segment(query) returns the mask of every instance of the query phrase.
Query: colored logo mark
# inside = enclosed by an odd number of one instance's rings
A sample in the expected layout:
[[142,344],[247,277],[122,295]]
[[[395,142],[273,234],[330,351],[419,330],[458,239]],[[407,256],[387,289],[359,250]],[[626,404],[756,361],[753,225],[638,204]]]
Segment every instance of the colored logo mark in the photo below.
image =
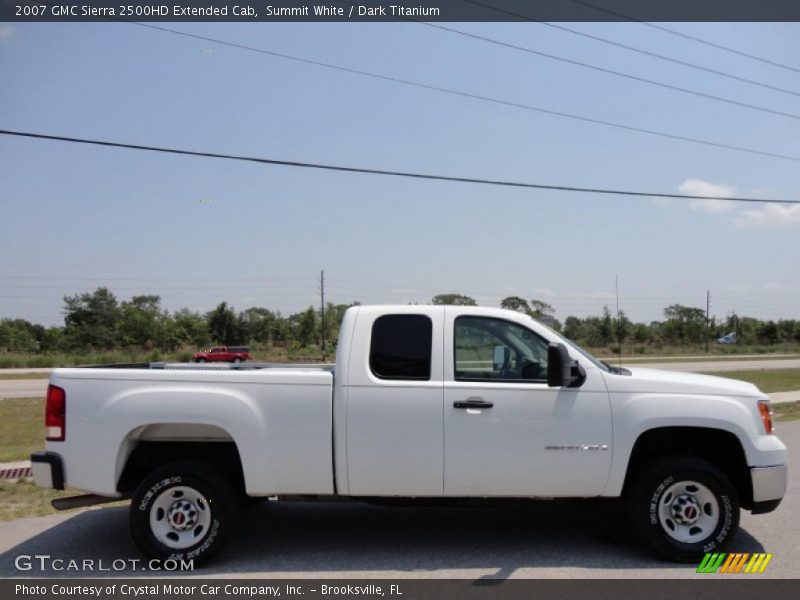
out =
[[712,573],[729,574],[737,574],[741,573],[748,574],[763,573],[774,555],[770,553],[706,553],[702,561],[697,569],[697,573],[708,574]]

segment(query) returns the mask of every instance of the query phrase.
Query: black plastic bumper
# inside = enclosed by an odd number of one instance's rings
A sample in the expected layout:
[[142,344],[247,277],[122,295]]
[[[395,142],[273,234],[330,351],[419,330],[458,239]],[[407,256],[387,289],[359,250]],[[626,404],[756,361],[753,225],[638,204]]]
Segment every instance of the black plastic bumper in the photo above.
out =
[[754,514],[763,514],[768,513],[773,511],[781,504],[782,498],[771,500],[758,502],[754,502],[752,506],[751,513]]
[[64,490],[64,475],[62,459],[58,454],[46,451],[42,451],[31,454],[31,460],[34,477],[36,484],[42,486],[43,482],[36,477],[37,472],[41,472],[42,468],[49,469],[50,485],[53,489]]

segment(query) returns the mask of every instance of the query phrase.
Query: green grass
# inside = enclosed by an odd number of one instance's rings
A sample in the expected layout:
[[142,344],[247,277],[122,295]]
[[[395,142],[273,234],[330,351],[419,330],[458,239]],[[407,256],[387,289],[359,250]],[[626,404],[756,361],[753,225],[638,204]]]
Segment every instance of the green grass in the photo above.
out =
[[6,521],[23,517],[40,516],[59,512],[52,508],[50,501],[57,498],[76,494],[74,490],[66,490],[62,491],[37,487],[32,481],[25,479],[19,479],[11,482],[0,480],[0,521]]
[[789,402],[777,404],[773,404],[772,407],[773,416],[776,421],[787,421],[800,419],[800,401],[793,402]]
[[28,459],[32,452],[43,449],[45,438],[43,398],[15,398],[0,401],[0,462],[8,462]]
[[746,381],[754,384],[762,391],[766,393],[800,390],[800,369],[783,369],[765,370],[754,369],[750,370],[708,372],[706,374]]
[[191,360],[191,354],[187,352],[164,353],[157,350],[150,352],[125,352],[121,351],[73,354],[62,353],[40,354],[12,353],[0,353],[0,368],[38,368],[61,367],[100,364],[145,362]]
[[17,373],[4,373],[0,372],[0,380],[20,380],[43,379],[49,379],[50,373],[35,372]]
[[[189,362],[197,349],[184,349],[176,352],[164,352],[157,350],[149,352],[123,351],[111,351],[107,352],[31,354],[11,352],[0,354],[0,369],[9,368],[49,368],[104,364],[157,362],[161,361],[172,362]],[[260,362],[320,362],[322,358],[320,349],[314,345],[305,348],[289,347],[251,348],[252,360]],[[327,357],[328,363],[333,361],[335,349],[330,348]]]

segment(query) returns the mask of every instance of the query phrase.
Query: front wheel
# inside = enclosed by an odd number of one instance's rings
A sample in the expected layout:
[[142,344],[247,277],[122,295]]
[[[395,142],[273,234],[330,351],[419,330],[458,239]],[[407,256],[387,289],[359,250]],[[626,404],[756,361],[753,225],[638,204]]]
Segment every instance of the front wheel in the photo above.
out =
[[237,498],[229,481],[211,465],[197,461],[180,461],[165,466],[155,471],[142,482],[133,497],[130,509],[130,525],[133,538],[140,550],[148,556],[159,559],[192,560],[202,562],[218,551],[235,522],[238,509]]
[[705,553],[719,551],[738,531],[740,506],[736,491],[725,474],[713,465],[703,460],[686,457],[674,457],[661,460],[642,470],[634,481],[628,499],[629,510],[640,538],[655,551],[669,559],[684,562],[700,561]]
[[232,362],[238,364],[242,362],[242,359],[239,357],[235,357]]

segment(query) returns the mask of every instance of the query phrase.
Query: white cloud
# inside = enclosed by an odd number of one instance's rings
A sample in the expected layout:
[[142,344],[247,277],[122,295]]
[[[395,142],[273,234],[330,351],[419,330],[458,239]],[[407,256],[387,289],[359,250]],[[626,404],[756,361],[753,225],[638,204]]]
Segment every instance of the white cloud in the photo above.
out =
[[4,24],[0,24],[0,41],[7,39],[13,34],[15,30],[12,26]]
[[[726,198],[734,196],[737,192],[735,187],[722,184],[714,184],[704,180],[695,178],[689,178],[679,185],[678,189],[683,194],[703,196],[713,196],[721,198]],[[734,203],[723,199],[714,199],[710,200],[695,200],[690,203],[691,210],[699,210],[711,213],[720,213],[729,211],[734,208]]]
[[784,283],[780,282],[767,282],[760,287],[764,290],[773,291],[789,291],[793,289],[793,287]]
[[746,210],[742,211],[734,220],[737,225],[742,228],[753,227],[788,227],[800,225],[800,204],[788,205],[765,203],[762,208]]
[[610,300],[616,298],[616,294],[612,292],[600,291],[585,291],[587,292],[568,293],[570,294],[557,295],[558,298],[562,298],[574,300]]
[[549,288],[535,288],[530,291],[535,297],[544,296],[550,297],[554,296],[554,292]]

